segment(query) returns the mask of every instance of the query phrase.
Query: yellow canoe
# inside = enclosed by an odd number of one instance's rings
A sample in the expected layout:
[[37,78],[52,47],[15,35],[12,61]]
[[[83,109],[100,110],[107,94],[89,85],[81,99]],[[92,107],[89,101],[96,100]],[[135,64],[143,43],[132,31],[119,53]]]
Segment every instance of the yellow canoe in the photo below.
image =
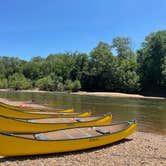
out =
[[0,108],[0,115],[11,117],[16,118],[30,119],[35,118],[42,118],[57,117],[74,117],[72,116],[79,117],[90,116],[91,114],[91,112],[77,113],[65,113],[49,114],[33,113],[25,112],[17,110],[13,110],[1,107]]
[[23,109],[23,111],[38,112],[44,112],[42,113],[47,112],[55,112],[55,113],[59,112],[70,113],[74,112],[74,109],[57,109],[53,110],[49,109],[51,110],[47,109],[43,109],[29,108],[22,108],[18,106],[11,105],[0,102],[0,107],[1,107],[14,110],[18,110],[22,111]]
[[75,127],[80,127],[98,125],[102,125],[110,123],[112,119],[112,115],[109,113],[110,114],[100,116],[96,116],[77,118],[52,118],[34,119],[26,120],[11,118],[3,116],[0,115],[0,131],[9,132],[16,132],[23,133],[32,132],[30,133],[37,132],[44,132],[52,130],[56,130]]
[[115,142],[121,140],[125,138],[134,132],[136,128],[136,122],[134,121],[128,121],[130,122],[126,122],[101,126],[89,127],[74,128],[54,131],[46,132],[47,133],[42,133],[30,134],[32,133],[26,134],[19,134],[0,132],[0,145],[1,149],[0,152],[0,156],[11,156],[32,155],[43,154],[54,153],[74,151],[92,148],[101,146]]

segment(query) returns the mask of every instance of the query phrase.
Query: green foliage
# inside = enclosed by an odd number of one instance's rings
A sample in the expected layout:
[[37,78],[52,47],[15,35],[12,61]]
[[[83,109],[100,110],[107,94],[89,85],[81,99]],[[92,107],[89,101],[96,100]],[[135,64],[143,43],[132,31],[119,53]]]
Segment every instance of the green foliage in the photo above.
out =
[[67,90],[72,90],[73,85],[71,84],[73,83],[72,80],[66,80],[65,83],[64,87],[66,91]]
[[60,92],[64,91],[64,84],[60,82],[57,84],[57,91],[61,91]]
[[50,91],[54,90],[54,82],[51,77],[52,76],[49,76],[42,78],[36,81],[36,87],[37,87],[41,90],[46,90]]
[[25,62],[26,61],[23,61],[17,58],[11,57],[0,57],[0,70],[3,75],[7,78],[15,73],[22,73],[22,68]]
[[138,65],[136,56],[129,46],[128,42],[126,46],[124,41],[130,41],[126,39],[128,38],[115,38],[113,42],[114,42],[114,47],[117,46],[119,55],[117,56],[113,56],[111,51],[111,47],[109,44],[101,42],[98,44],[96,48],[94,48],[90,55],[91,58],[89,64],[89,72],[85,80],[87,80],[86,85],[90,86],[90,90],[99,91],[115,91],[130,92],[134,92],[138,91],[139,87],[139,77],[137,73]]
[[[101,91],[110,90],[112,85],[112,81],[114,66],[114,58],[111,51],[111,46],[108,44],[103,42],[99,42],[99,44],[94,48],[90,54],[90,57],[88,71],[84,76],[84,82],[86,82],[82,84],[83,86],[83,88],[85,88],[88,90],[93,90],[93,91],[97,90]],[[108,81],[110,86],[108,88]]]
[[159,32],[152,33],[146,37],[141,49],[137,51],[137,55],[131,48],[131,42],[129,38],[123,37],[117,37],[112,40],[112,45],[104,42],[99,42],[95,48],[89,54],[76,52],[69,52],[49,55],[45,58],[38,56],[34,57],[29,61],[24,61],[17,58],[5,57],[0,57],[0,88],[26,89],[38,87],[40,90],[59,91],[67,90],[72,91],[84,90],[93,91],[109,91],[128,92],[132,93],[142,91],[149,87],[161,89],[166,88],[166,31],[157,31]]
[[9,77],[9,88],[12,88],[16,90],[28,89],[31,88],[31,81],[24,76],[25,75],[18,73],[17,73],[13,74],[13,75]]
[[73,81],[72,85],[73,83],[72,87],[72,91],[77,91],[81,89],[81,84],[79,80],[77,80]]
[[140,65],[139,71],[141,78],[141,83],[143,88],[149,88],[149,86],[155,88],[160,87],[162,84],[162,69],[161,67],[163,62],[163,58],[166,57],[166,31],[158,31],[160,32],[152,33],[145,38],[145,40],[142,45],[142,50],[141,48],[138,52],[138,61]]
[[139,80],[140,82],[139,76],[136,71],[137,71],[137,64],[135,60],[134,62],[134,59],[127,60],[125,59],[122,61],[120,61],[119,65],[116,69],[116,73],[117,77],[116,87],[117,91],[128,92],[132,93],[133,92],[137,92],[139,89],[140,85]]
[[163,60],[163,62],[161,66],[161,71],[162,77],[161,84],[166,87],[166,57],[164,57]]
[[4,89],[8,88],[8,82],[6,78],[0,78],[0,89]]
[[62,77],[63,81],[68,80],[66,79],[70,79],[71,75],[70,75],[74,65],[74,62],[73,55],[69,53],[65,53],[67,54],[53,54],[49,55],[46,59],[47,65],[50,67],[46,70],[50,72],[48,73],[54,73],[56,76],[61,77]]
[[81,85],[79,80],[71,81],[73,80],[66,80],[65,84],[64,88],[65,86],[65,90],[73,91],[77,91],[81,89]]
[[115,39],[114,37],[112,44],[113,42],[112,47],[113,48],[115,48],[117,52],[117,56],[120,58],[125,59],[129,57],[134,53],[132,52],[130,47],[131,43],[130,39],[125,37],[116,37]]
[[111,46],[109,44],[102,42],[101,42],[96,46],[98,47],[94,48],[90,54],[91,60],[92,72],[94,74],[102,74],[100,73],[104,71],[102,70],[106,70],[104,69],[108,67],[106,66],[110,64],[112,59],[113,59],[111,50]]
[[40,70],[41,68],[41,64],[37,62],[28,62],[24,64],[23,69],[23,74],[28,78],[32,80],[36,80],[40,78],[41,78],[42,74],[41,75],[42,71]]
[[70,74],[70,78],[73,80],[81,80],[83,75],[87,73],[88,72],[88,68],[89,62],[88,56],[87,54],[75,53],[73,54],[72,55],[73,62],[72,69]]

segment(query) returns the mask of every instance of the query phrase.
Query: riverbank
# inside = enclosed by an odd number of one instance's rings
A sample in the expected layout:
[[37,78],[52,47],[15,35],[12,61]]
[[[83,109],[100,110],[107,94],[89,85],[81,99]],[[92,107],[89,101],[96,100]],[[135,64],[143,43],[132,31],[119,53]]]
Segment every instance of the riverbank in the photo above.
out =
[[61,154],[40,155],[36,156],[19,157],[3,158],[0,159],[0,166],[18,166],[23,165],[21,166],[28,165],[39,166],[43,165],[58,166],[83,166],[85,165],[90,166],[94,166],[96,165],[101,166],[106,165],[104,166],[129,165],[155,165],[159,166],[162,165],[166,165],[166,139],[165,135],[157,135],[149,133],[140,132],[136,132],[130,136],[126,139],[117,143],[103,147],[88,150],[77,152],[73,152]]
[[[34,89],[30,90],[18,90],[15,92],[27,92],[34,93],[32,92],[41,93],[55,93],[66,94],[81,95],[97,96],[106,97],[112,97],[127,98],[133,98],[148,99],[166,99],[165,97],[160,97],[150,96],[146,96],[138,94],[130,94],[124,93],[108,92],[87,92],[83,91],[73,92],[59,92],[55,91],[57,92],[47,91],[42,91],[37,89]],[[6,92],[13,91],[15,90],[5,89],[0,89],[1,92]]]

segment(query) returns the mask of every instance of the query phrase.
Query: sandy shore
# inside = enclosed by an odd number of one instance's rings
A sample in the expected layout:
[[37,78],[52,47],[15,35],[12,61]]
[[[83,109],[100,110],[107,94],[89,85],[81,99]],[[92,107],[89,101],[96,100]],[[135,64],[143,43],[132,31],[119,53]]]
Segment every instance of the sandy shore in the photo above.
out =
[[126,139],[117,143],[103,147],[77,152],[59,154],[55,154],[35,156],[20,157],[2,158],[0,160],[0,165],[3,166],[42,166],[46,165],[53,166],[94,166],[98,165],[99,166],[110,166],[125,165],[130,166],[137,165],[150,165],[155,166],[166,165],[166,137],[161,135],[156,135],[148,133],[139,132],[135,132],[135,133]]
[[145,96],[137,94],[130,94],[122,93],[108,92],[86,92],[78,91],[80,92],[75,92],[70,94],[86,95],[96,96],[109,97],[116,97],[125,98],[123,97],[128,98],[137,98],[152,99],[166,99],[166,98],[162,97],[159,97]]
[[[109,97],[113,97],[128,98],[138,98],[142,99],[140,98],[145,99],[166,99],[165,97],[161,97],[147,96],[136,94],[129,94],[123,93],[107,92],[87,92],[83,91],[75,92],[57,92],[47,91],[43,91],[36,89],[32,89],[34,90],[19,90],[16,92],[28,92],[33,93],[31,92],[44,93],[63,93],[63,94],[65,93],[70,94],[83,95],[96,96]],[[1,92],[10,91],[12,90],[6,89],[0,89]]]

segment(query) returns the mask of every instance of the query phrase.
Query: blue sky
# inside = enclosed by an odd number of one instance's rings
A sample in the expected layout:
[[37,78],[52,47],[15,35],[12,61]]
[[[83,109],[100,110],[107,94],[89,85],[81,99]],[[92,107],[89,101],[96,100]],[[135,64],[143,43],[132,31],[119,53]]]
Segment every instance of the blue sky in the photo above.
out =
[[117,36],[128,37],[132,38],[132,48],[136,50],[144,39],[144,37],[151,32],[166,29],[166,0],[0,0],[0,56],[16,56],[28,60],[35,56],[39,56],[46,57],[48,54],[69,51],[89,52],[96,46],[99,41],[104,41],[111,44],[112,38]]

